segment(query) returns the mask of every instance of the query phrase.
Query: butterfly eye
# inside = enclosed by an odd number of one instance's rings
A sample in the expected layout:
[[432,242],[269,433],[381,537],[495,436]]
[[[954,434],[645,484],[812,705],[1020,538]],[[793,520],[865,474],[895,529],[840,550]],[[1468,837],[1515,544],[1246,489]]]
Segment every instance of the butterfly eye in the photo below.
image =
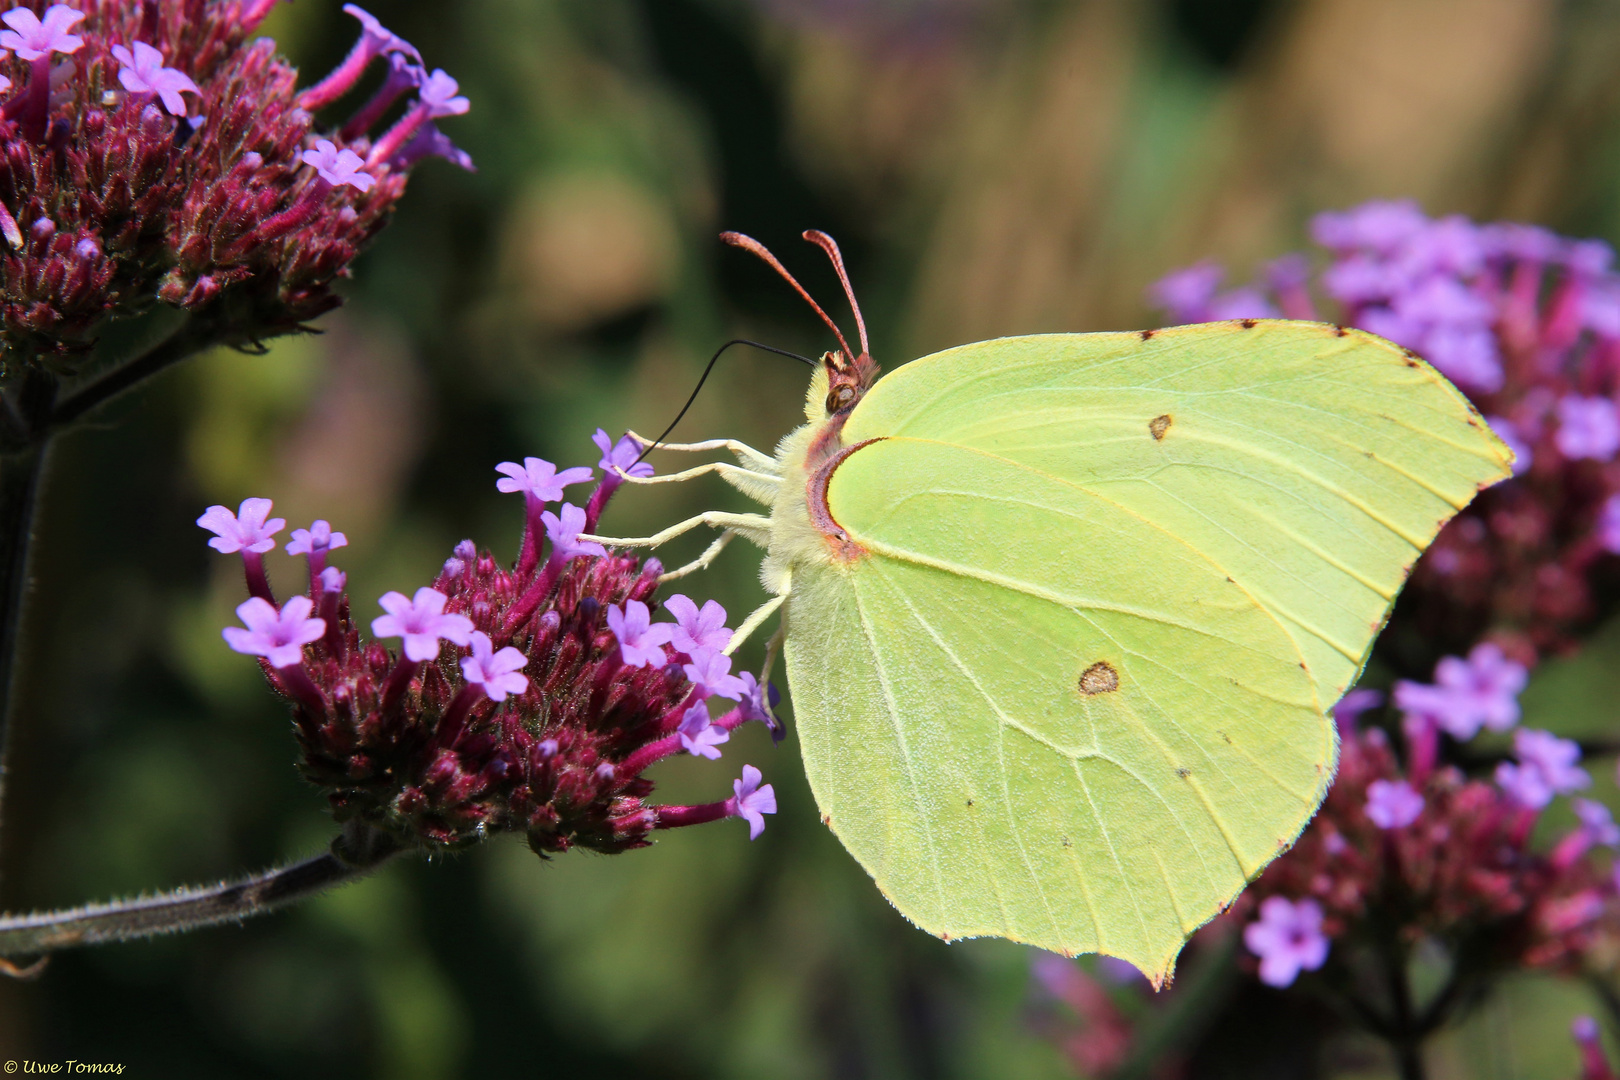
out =
[[847,383],[836,387],[828,394],[825,405],[829,414],[838,412],[852,405],[856,397],[856,390]]

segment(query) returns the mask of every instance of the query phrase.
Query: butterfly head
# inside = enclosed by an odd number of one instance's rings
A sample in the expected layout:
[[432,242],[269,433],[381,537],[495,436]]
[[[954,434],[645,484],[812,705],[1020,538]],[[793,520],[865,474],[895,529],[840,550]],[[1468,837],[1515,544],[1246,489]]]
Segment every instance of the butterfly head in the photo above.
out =
[[822,248],[833,264],[850,304],[856,321],[861,348],[858,355],[850,346],[837,325],[766,247],[752,238],[736,232],[723,232],[720,237],[724,242],[748,250],[769,264],[799,293],[837,337],[840,348],[823,353],[821,367],[812,381],[806,413],[812,413],[819,399],[828,418],[844,414],[853,408],[877,379],[879,367],[871,357],[864,320],[853,292],[838,245],[830,236],[817,230],[807,230],[802,237]]

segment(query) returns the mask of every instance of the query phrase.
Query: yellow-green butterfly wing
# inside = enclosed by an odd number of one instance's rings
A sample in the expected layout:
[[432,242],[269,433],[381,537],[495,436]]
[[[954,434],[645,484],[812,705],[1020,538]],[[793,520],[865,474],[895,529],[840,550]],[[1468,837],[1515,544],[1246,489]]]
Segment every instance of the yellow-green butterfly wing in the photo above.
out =
[[864,553],[854,558],[796,559],[784,616],[789,677],[807,773],[826,820],[902,914],[940,936],[1000,935],[1064,952],[1104,951],[1164,979],[1185,939],[1298,835],[1334,774],[1336,739],[1326,711],[1358,673],[1409,567],[1441,526],[1482,487],[1506,477],[1511,456],[1461,395],[1430,367],[1377,337],[1324,325],[1260,320],[1135,334],[1045,335],[968,345],[912,362],[877,382],[848,416],[840,441],[853,447],[826,483],[826,511]]

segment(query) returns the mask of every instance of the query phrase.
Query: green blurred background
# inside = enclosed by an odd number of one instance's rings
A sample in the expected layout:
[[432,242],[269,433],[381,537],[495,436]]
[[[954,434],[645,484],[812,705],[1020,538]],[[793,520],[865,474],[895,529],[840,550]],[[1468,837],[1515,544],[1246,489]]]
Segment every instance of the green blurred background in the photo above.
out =
[[[720,228],[745,230],[773,247],[840,318],[835,279],[797,232],[821,227],[842,241],[882,364],[1001,333],[1149,326],[1142,289],[1167,269],[1215,256],[1242,279],[1263,260],[1302,245],[1310,214],[1372,197],[1415,196],[1430,211],[1535,221],[1571,234],[1620,237],[1620,2],[1599,0],[371,0],[370,10],[460,80],[473,111],[442,126],[479,164],[475,175],[435,162],[418,169],[395,222],[358,263],[347,307],[322,321],[324,335],[276,342],[269,356],[209,355],[176,370],[58,445],[43,513],[0,851],[3,907],[54,906],[229,876],[322,848],[332,831],[319,797],[295,776],[289,723],[252,666],[218,639],[242,590],[236,563],[211,554],[193,520],[206,505],[267,494],[294,526],[325,515],[352,541],[338,557],[359,600],[425,583],[461,537],[515,556],[522,504],[495,492],[493,464],[533,453],[564,464],[595,464],[594,428],[660,430],[718,342],[740,333],[813,354],[830,344],[811,315],[761,264],[715,242]],[[541,862],[514,838],[441,862],[402,861],[358,886],[244,927],[57,956],[38,983],[0,983],[0,1056],[122,1062],[133,1077],[1062,1077],[1073,1073],[1029,1022],[1028,951],[999,941],[945,945],[905,925],[816,819],[791,738],[777,749],[756,729],[735,738],[722,765],[674,759],[656,775],[669,801],[721,798],[739,761],[759,763],[781,796],[781,812],[753,845],[738,822],[675,833],[643,853]],[[1568,1017],[1590,1005],[1573,986],[1526,980],[1435,1051],[1436,1076],[1572,1076]],[[1317,1053],[1310,1012],[1250,989],[1221,1014],[1195,1075],[1383,1076],[1379,1055],[1355,1042]],[[779,358],[737,352],[723,362],[681,432],[771,445],[801,417],[804,372]],[[342,58],[356,31],[336,0],[297,0],[264,26],[312,80]],[[1620,636],[1610,635],[1598,659],[1526,699],[1537,723],[1558,728],[1602,712]],[[742,508],[722,484],[621,493],[603,528],[636,535],[706,507]],[[741,616],[761,600],[755,555],[737,546],[688,590]],[[663,555],[672,566],[707,540],[692,536]],[[271,567],[285,587],[300,569],[279,554]]]

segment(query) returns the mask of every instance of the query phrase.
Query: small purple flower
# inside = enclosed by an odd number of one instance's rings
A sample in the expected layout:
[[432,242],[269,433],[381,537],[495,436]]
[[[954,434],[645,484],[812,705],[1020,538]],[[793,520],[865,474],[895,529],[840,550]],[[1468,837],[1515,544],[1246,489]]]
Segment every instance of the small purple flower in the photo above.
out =
[[1401,244],[1421,231],[1428,224],[1428,220],[1416,203],[1410,200],[1374,200],[1346,211],[1326,212],[1317,215],[1312,222],[1312,237],[1322,246],[1340,251],[1364,248],[1383,255],[1393,254]]
[[779,742],[785,735],[785,728],[774,715],[772,708],[780,698],[774,686],[768,682],[761,684],[751,672],[744,671],[739,677],[745,689],[741,700],[741,723],[756,721],[763,723],[771,731],[773,742]]
[[273,505],[271,499],[249,498],[241,503],[237,513],[232,513],[226,506],[214,505],[196,520],[198,525],[217,534],[208,544],[217,551],[227,554],[243,550],[256,554],[267,552],[276,547],[274,535],[286,526],[282,518],[267,519]]
[[1483,643],[1474,647],[1467,660],[1446,656],[1435,666],[1436,686],[1400,680],[1394,686],[1394,704],[1406,713],[1427,717],[1455,738],[1462,740],[1473,738],[1482,726],[1494,731],[1507,730],[1518,721],[1520,713],[1517,697],[1526,684],[1528,672],[1524,666],[1506,658],[1501,649],[1492,643]]
[[1533,459],[1531,446],[1514,423],[1505,417],[1494,416],[1485,418],[1493,431],[1509,448],[1516,455],[1512,467],[1513,475],[1517,476],[1522,474],[1530,468]]
[[287,600],[279,612],[273,604],[259,597],[252,597],[237,607],[236,612],[246,628],[226,627],[221,633],[230,648],[240,653],[265,657],[273,667],[280,669],[301,664],[303,645],[319,639],[325,632],[325,620],[311,617],[313,602],[306,596],[296,596]]
[[160,50],[141,41],[135,41],[133,51],[121,45],[113,45],[111,51],[122,66],[118,74],[119,81],[130,93],[158,95],[167,111],[173,116],[186,117],[187,111],[182,94],[186,92],[200,95],[201,91],[189,77],[179,70],[163,66],[163,55]]
[[510,694],[522,694],[528,685],[528,678],[520,672],[527,662],[527,658],[519,649],[508,646],[494,653],[491,639],[483,632],[473,631],[470,635],[471,655],[461,659],[460,664],[464,679],[468,684],[480,686],[487,697],[494,702],[501,702]]
[[1597,532],[1600,542],[1604,549],[1612,553],[1620,554],[1620,494],[1608,496],[1601,508],[1597,522]]
[[436,69],[427,78],[419,89],[419,99],[422,105],[426,106],[430,117],[435,118],[468,113],[470,107],[469,99],[458,95],[459,87],[457,81],[441,69]]
[[1166,275],[1149,288],[1149,299],[1154,305],[1163,309],[1173,321],[1180,323],[1194,323],[1209,319],[1209,307],[1224,275],[1222,268],[1213,262],[1204,262]]
[[1365,810],[1368,818],[1381,829],[1387,830],[1405,827],[1417,819],[1425,804],[1425,799],[1405,781],[1391,781],[1379,779],[1374,781],[1368,786]]
[[335,567],[324,568],[319,576],[322,592],[342,593],[346,583],[346,574],[341,570]]
[[1607,398],[1567,395],[1560,400],[1557,407],[1559,426],[1554,438],[1555,444],[1561,453],[1572,459],[1611,460],[1620,448],[1620,417],[1613,402]]
[[733,782],[734,796],[729,802],[732,815],[744,818],[750,825],[750,841],[755,840],[763,832],[765,825],[762,814],[776,814],[777,804],[773,786],[769,784],[761,785],[762,773],[755,766],[744,764],[741,778]]
[[1521,729],[1515,733],[1514,748],[1520,763],[1501,763],[1496,770],[1496,782],[1514,800],[1531,809],[1543,809],[1557,794],[1567,794],[1590,785],[1590,776],[1576,765],[1580,758],[1579,746],[1571,740],[1561,739],[1545,731]]
[[1243,936],[1246,947],[1261,959],[1259,974],[1262,981],[1273,987],[1287,987],[1296,980],[1301,970],[1315,970],[1323,966],[1329,951],[1329,939],[1320,931],[1324,915],[1319,905],[1311,898],[1293,902],[1282,896],[1270,896],[1261,904],[1260,918],[1245,927]]
[[604,429],[598,428],[592,439],[602,453],[598,466],[606,476],[617,477],[621,469],[633,477],[649,477],[654,475],[654,466],[649,462],[636,462],[643,448],[627,434],[614,443]]
[[725,626],[726,610],[715,600],[707,600],[700,611],[691,599],[681,594],[675,594],[666,599],[664,607],[677,619],[670,638],[677,651],[694,656],[704,650],[722,651],[731,641],[734,633]]
[[699,701],[686,711],[677,729],[682,747],[687,753],[713,760],[719,759],[722,755],[716,746],[729,741],[730,733],[714,725],[705,702]]
[[1620,847],[1620,826],[1615,823],[1611,812],[1606,805],[1590,800],[1580,798],[1572,800],[1574,812],[1581,823],[1580,828],[1590,844],[1614,847]]
[[312,523],[310,529],[295,529],[291,534],[291,539],[284,548],[289,555],[311,555],[319,552],[323,553],[347,545],[346,536],[342,533],[333,531],[328,520],[318,519]]
[[85,17],[83,13],[64,4],[53,4],[46,10],[43,21],[28,8],[16,7],[0,15],[0,19],[11,29],[0,31],[0,48],[13,50],[23,60],[34,61],[53,53],[72,54],[83,46],[83,38],[67,32]]
[[316,169],[322,179],[333,187],[348,185],[362,192],[369,190],[376,181],[365,169],[365,161],[351,149],[345,148],[340,149],[329,139],[318,139],[314,149],[306,149],[301,155],[301,161]]
[[714,696],[732,700],[740,700],[747,691],[747,685],[741,678],[730,674],[731,658],[718,651],[703,649],[692,655],[692,661],[682,666],[686,676],[694,685],[700,697]]
[[497,491],[504,493],[523,492],[527,497],[543,502],[552,502],[562,499],[566,486],[589,481],[594,473],[587,467],[573,467],[559,472],[552,463],[536,457],[526,457],[522,466],[514,462],[504,462],[495,467],[504,477],[497,481]]
[[460,148],[433,123],[429,121],[424,123],[389,162],[392,168],[403,170],[411,168],[424,159],[430,157],[440,157],[469,172],[477,172],[476,167],[470,154]]
[[413,663],[437,658],[441,638],[463,647],[469,644],[473,628],[471,620],[464,615],[443,613],[448,598],[442,592],[423,586],[409,599],[397,591],[389,591],[378,601],[388,614],[373,619],[371,632],[379,638],[400,637],[404,638],[404,656]]
[[662,668],[667,658],[662,646],[668,643],[673,626],[666,623],[652,623],[648,606],[642,601],[627,599],[622,610],[617,604],[607,608],[607,622],[620,647],[622,664],[631,667],[653,666]]
[[1220,294],[1211,301],[1208,310],[1208,318],[1212,320],[1225,320],[1251,318],[1276,318],[1280,314],[1276,306],[1258,290],[1251,287],[1242,287]]
[[606,550],[599,542],[578,540],[578,535],[585,530],[586,515],[584,510],[569,503],[563,503],[560,516],[547,511],[541,514],[547,536],[553,545],[550,557],[552,561],[566,561],[581,555],[606,556]]
[[1342,731],[1353,728],[1362,713],[1382,705],[1384,700],[1383,692],[1372,689],[1355,689],[1346,693],[1332,709],[1333,717]]
[[405,55],[420,63],[421,56],[415,47],[385,27],[373,16],[355,4],[344,4],[342,10],[362,23],[362,35],[360,47],[364,48],[371,56],[393,53]]

